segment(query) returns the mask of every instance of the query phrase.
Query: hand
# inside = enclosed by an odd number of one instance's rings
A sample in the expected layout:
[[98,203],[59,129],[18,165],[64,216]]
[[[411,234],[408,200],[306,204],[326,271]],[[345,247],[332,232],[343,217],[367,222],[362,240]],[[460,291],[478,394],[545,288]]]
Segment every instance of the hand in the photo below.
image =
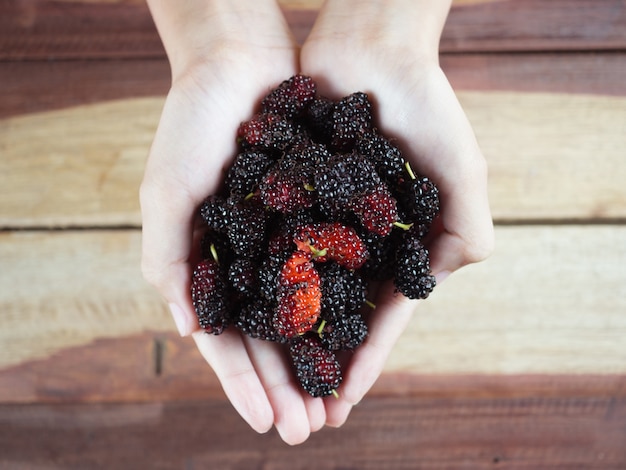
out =
[[[356,91],[368,93],[378,111],[376,118],[382,133],[394,137],[415,171],[429,177],[439,186],[441,204],[441,217],[428,242],[432,269],[439,283],[450,273],[467,264],[482,260],[491,252],[493,245],[493,229],[487,197],[487,167],[471,128],[457,99],[438,63],[438,43],[450,2],[438,0],[402,0],[383,2],[328,0],[301,52],[301,73],[312,76],[320,86],[321,92],[331,98],[339,98]],[[327,404],[327,424],[340,425],[347,417],[352,406],[358,403],[379,376],[390,351],[412,316],[416,303],[393,293],[393,286],[385,285],[375,301],[377,307],[370,318],[370,335],[354,355],[344,377],[340,399]]]
[[273,87],[296,72],[297,50],[278,8],[272,2],[257,0],[246,2],[217,1],[161,2],[154,0],[150,5],[170,60],[173,80],[149,156],[140,193],[143,222],[143,247],[142,268],[146,279],[156,286],[169,304],[180,333],[193,336],[198,348],[215,372],[234,407],[256,432],[265,432],[275,425],[282,438],[290,444],[300,443],[325,424],[326,416],[323,400],[312,398],[295,383],[291,368],[284,360],[283,351],[273,344],[244,337],[232,328],[218,337],[200,331],[190,297],[190,280],[198,245],[195,227],[199,206],[206,196],[216,193],[224,168],[236,154],[236,133],[239,123],[252,115],[255,104]]

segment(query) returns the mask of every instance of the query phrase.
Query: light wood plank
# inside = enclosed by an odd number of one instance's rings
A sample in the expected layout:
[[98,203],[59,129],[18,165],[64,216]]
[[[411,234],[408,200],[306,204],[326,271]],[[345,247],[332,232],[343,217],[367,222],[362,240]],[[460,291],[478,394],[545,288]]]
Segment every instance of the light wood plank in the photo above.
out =
[[[626,226],[607,226],[515,227],[497,227],[497,251],[488,261],[465,268],[441,285],[428,300],[418,303],[415,316],[389,359],[386,372],[413,374],[538,374],[543,373],[594,374],[626,374],[626,316]],[[33,360],[46,358],[67,348],[86,345],[101,338],[112,338],[152,331],[173,332],[173,323],[159,297],[141,278],[139,270],[140,235],[135,231],[72,231],[66,232],[12,232],[0,234],[0,258],[3,269],[0,273],[0,320],[0,368],[7,369]],[[151,350],[152,344],[148,340],[145,347]]]
[[598,220],[623,219],[626,215],[626,142],[626,97],[615,97],[538,93],[478,92],[458,92],[459,98],[466,111],[488,163],[490,175],[489,193],[495,220],[532,220],[543,219],[558,220],[587,219]]
[[83,345],[99,338],[115,337],[133,334],[148,329],[171,329],[174,325],[158,294],[143,281],[140,270],[140,231],[24,232],[9,232],[0,234],[0,293],[1,330],[0,342],[3,346],[0,361],[3,366],[37,357],[45,357],[69,346]]
[[0,122],[0,147],[4,156],[0,161],[0,183],[2,198],[0,213],[0,226],[7,227],[31,226],[67,226],[140,225],[138,190],[149,149],[157,126],[163,102],[162,97],[108,102],[101,104],[30,115]]
[[[490,168],[489,188],[493,213],[495,220],[623,220],[626,216],[626,158],[626,98],[568,94],[460,91],[458,95],[474,128]],[[0,227],[9,228],[75,226],[139,225],[141,220],[137,194],[147,154],[157,125],[163,102],[161,97],[122,100],[10,118],[0,121],[0,148],[4,157],[0,160]]]
[[391,357],[387,368],[396,371],[442,374],[472,372],[503,374],[530,373],[622,373],[626,372],[626,253],[626,226],[556,226],[496,227],[496,251],[487,261],[463,268],[437,287],[438,292],[416,309],[416,315]]

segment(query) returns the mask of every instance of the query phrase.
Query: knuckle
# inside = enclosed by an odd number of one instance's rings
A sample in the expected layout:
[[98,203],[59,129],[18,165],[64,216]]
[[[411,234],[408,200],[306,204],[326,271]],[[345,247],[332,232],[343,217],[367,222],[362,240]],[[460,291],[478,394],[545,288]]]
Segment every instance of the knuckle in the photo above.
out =
[[477,238],[466,244],[464,252],[464,257],[467,263],[475,263],[483,261],[489,257],[493,252],[495,248],[495,239],[493,229],[492,227],[487,233],[481,234],[480,238]]

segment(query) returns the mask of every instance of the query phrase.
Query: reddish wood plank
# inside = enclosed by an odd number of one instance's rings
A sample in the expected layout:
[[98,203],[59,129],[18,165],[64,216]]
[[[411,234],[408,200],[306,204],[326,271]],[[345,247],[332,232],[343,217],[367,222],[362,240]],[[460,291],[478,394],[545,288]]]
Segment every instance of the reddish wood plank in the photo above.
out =
[[[626,46],[626,0],[493,0],[495,1],[460,2],[453,7],[442,38],[442,51],[561,50],[623,50]],[[15,0],[0,2],[0,60],[70,58],[162,57],[164,52],[146,5],[136,1],[111,2],[42,0]],[[285,12],[297,39],[302,42],[310,29],[317,12],[309,7],[285,4]]]
[[[100,60],[0,62],[0,119],[18,115],[58,109],[119,99],[166,95],[170,83],[169,65],[165,59],[144,59],[140,60]],[[626,74],[626,53],[572,53],[566,54],[538,53],[504,54],[444,54],[441,58],[442,67],[456,90],[576,93],[626,96],[626,80],[621,80]]]
[[626,96],[626,56],[624,52],[604,53],[536,53],[461,54],[442,54],[440,62],[455,90],[537,92]]
[[441,44],[441,51],[512,51],[599,50],[623,50],[626,42],[626,0],[489,0],[461,2],[453,7],[443,34]]
[[125,60],[32,61],[16,62],[0,62],[0,81],[3,85],[0,91],[0,119],[12,116],[65,108],[113,100],[151,96],[164,96],[170,87],[170,71],[168,62],[164,59],[159,59]]
[[76,58],[164,57],[164,50],[145,2],[110,2],[42,0],[15,0],[0,2],[0,60]]
[[626,397],[611,398],[575,398],[474,399],[368,398],[354,409],[347,423],[340,429],[323,429],[295,449],[283,444],[274,430],[264,435],[255,435],[224,401],[216,399],[198,402],[92,405],[69,404],[61,405],[0,406],[0,465],[4,468],[221,468],[238,469],[265,468],[290,470],[307,469],[431,469],[454,468],[488,469],[623,469],[626,465],[626,426]]

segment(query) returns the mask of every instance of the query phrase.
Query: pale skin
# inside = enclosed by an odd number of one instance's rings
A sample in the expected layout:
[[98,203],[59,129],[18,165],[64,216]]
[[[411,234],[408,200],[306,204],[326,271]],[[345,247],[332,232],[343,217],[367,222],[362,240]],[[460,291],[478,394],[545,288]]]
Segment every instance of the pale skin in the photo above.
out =
[[275,0],[189,0],[185,2],[147,0],[166,50],[172,71],[172,83],[149,156],[140,193],[143,222],[142,268],[145,278],[159,290],[170,307],[181,336],[192,336],[199,350],[215,372],[234,408],[253,429],[261,433],[275,427],[282,439],[292,445],[303,442],[314,432],[325,426],[340,427],[382,372],[386,359],[420,303],[394,294],[392,285],[383,285],[375,298],[376,308],[368,317],[370,335],[346,366],[338,397],[312,398],[298,387],[282,348],[272,343],[250,339],[231,329],[216,337],[199,330],[190,297],[190,280],[196,248],[198,207],[206,196],[215,192],[224,167],[230,163],[236,152],[235,132],[240,122],[250,117],[260,98],[283,80],[299,72],[315,78],[321,93],[334,99],[356,91],[367,91],[376,105],[379,128],[396,139],[414,169],[433,178],[441,191],[442,217],[428,246],[433,270],[439,281],[463,266],[486,258],[493,248],[493,230],[487,197],[487,167],[471,128],[438,62],[438,41],[450,7],[450,0],[326,1],[306,42],[298,48]]

